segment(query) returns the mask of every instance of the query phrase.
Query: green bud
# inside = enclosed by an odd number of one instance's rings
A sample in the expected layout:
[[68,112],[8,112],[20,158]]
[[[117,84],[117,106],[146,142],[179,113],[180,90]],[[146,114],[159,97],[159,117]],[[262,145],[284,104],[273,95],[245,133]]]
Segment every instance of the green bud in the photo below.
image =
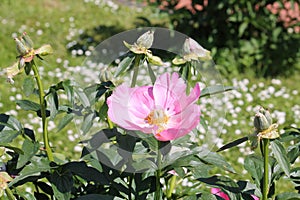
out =
[[101,82],[104,82],[111,81],[113,77],[111,72],[106,68],[105,68],[101,70],[99,74],[99,78]]
[[269,124],[272,124],[272,118],[270,113],[269,110],[265,109],[262,107],[259,109],[259,112],[263,114],[266,118],[267,119]]
[[28,49],[23,42],[18,39],[19,38],[14,38],[14,39],[16,43],[16,48],[19,54],[21,55],[25,55],[27,53]]
[[271,124],[269,124],[269,123],[265,116],[261,113],[256,113],[256,114],[254,118],[254,126],[258,131],[262,131],[267,129],[269,128]]
[[144,48],[148,49],[152,46],[154,38],[154,32],[152,31],[147,31],[147,32],[143,34],[137,39],[136,44],[141,47],[146,47]]
[[24,32],[22,36],[22,38],[24,41],[24,43],[27,47],[32,48],[33,48],[33,42],[29,36],[28,36],[26,32]]
[[163,63],[160,57],[152,55],[152,53],[147,53],[146,56],[147,54],[147,58],[149,62],[150,63],[154,65],[162,66],[163,64]]

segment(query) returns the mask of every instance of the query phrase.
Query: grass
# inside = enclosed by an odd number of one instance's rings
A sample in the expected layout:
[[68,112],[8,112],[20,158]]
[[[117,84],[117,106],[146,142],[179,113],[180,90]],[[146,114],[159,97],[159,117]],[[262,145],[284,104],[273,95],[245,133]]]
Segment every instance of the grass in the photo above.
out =
[[[66,47],[82,38],[80,45],[86,45],[86,39],[92,36],[94,45],[116,33],[134,28],[142,22],[137,17],[145,17],[151,20],[152,24],[162,21],[167,21],[164,16],[158,15],[147,8],[138,8],[115,4],[105,4],[97,5],[96,1],[86,0],[42,1],[38,0],[28,1],[15,0],[17,1],[4,0],[0,2],[0,26],[1,30],[0,39],[1,44],[0,53],[0,62],[1,70],[11,65],[16,59],[15,43],[12,38],[24,31],[28,32],[38,48],[41,44],[50,43],[55,51],[54,55],[47,57],[45,62],[40,62],[45,88],[63,79],[65,73],[73,70],[83,62],[85,57],[74,54]],[[222,127],[216,136],[217,140],[216,144],[218,148],[226,143],[248,134],[253,130],[252,118],[258,105],[270,108],[273,113],[274,120],[280,124],[280,129],[293,124],[300,128],[300,93],[298,85],[299,75],[296,74],[288,78],[268,79],[259,79],[242,75],[238,77],[223,78],[224,84],[236,86],[237,90],[226,93],[223,97],[223,106],[226,110],[226,115],[221,123]],[[39,122],[35,115],[16,109],[15,100],[25,98],[22,94],[22,75],[15,78],[15,84],[12,86],[6,83],[4,74],[1,78],[0,91],[0,110],[14,115],[29,127],[33,126],[38,130]],[[62,152],[73,159],[79,156],[77,146],[80,136],[75,130],[66,128],[57,134],[56,129],[57,124],[50,121],[50,139],[55,147],[56,152]],[[241,167],[244,156],[251,153],[249,144],[245,144],[221,153],[234,167],[238,173],[237,178],[244,178],[244,172]],[[288,190],[289,186],[281,187],[282,191]],[[204,105],[202,113],[208,115]],[[212,104],[208,100],[207,104]]]

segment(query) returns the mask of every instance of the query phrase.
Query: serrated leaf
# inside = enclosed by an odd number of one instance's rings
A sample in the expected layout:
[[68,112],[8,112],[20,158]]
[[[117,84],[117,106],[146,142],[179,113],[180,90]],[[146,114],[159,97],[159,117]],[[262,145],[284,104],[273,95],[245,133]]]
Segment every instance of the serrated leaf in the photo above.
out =
[[284,172],[289,178],[290,175],[290,165],[288,160],[286,151],[282,144],[277,140],[275,140],[271,142],[271,148],[275,158],[280,166]]
[[200,98],[203,97],[216,94],[222,93],[228,91],[233,90],[236,88],[232,86],[214,85],[216,86],[209,86],[205,88],[201,91]]
[[23,82],[23,91],[26,97],[30,96],[34,91],[35,82],[34,81],[32,77],[26,77]]
[[22,167],[38,152],[40,145],[38,142],[33,142],[27,139],[25,139],[22,146],[22,150],[24,151],[24,154],[19,155],[17,166],[16,168],[18,169]]
[[115,71],[114,77],[117,77],[118,76],[131,66],[133,61],[135,57],[133,56],[131,57],[125,57],[118,65],[116,72]]
[[61,131],[64,127],[72,121],[74,116],[73,114],[66,114],[60,121],[60,122],[57,127],[57,132]]
[[38,112],[36,111],[40,110],[40,106],[39,104],[29,100],[16,100],[16,104],[22,108],[24,110],[29,111],[33,111]]

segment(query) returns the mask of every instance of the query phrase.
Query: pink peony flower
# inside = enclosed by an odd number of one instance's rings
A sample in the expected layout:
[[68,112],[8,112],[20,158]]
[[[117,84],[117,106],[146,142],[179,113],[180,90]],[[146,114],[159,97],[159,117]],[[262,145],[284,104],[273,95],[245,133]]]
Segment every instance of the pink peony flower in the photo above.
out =
[[200,106],[194,103],[198,100],[200,93],[200,88],[197,83],[189,95],[186,94],[186,85],[184,81],[176,72],[171,75],[166,73],[157,78],[157,79],[153,86],[144,86],[131,88],[123,84],[117,87],[111,96],[107,99],[108,109],[108,115],[111,121],[123,128],[130,130],[135,130],[150,134],[152,133],[159,141],[166,141],[173,140],[187,134],[196,127],[200,120]]
[[[220,188],[211,188],[211,193],[223,198],[225,200],[230,200],[230,199],[226,193],[222,192]],[[253,197],[253,200],[259,200],[259,198],[254,195],[250,195]]]

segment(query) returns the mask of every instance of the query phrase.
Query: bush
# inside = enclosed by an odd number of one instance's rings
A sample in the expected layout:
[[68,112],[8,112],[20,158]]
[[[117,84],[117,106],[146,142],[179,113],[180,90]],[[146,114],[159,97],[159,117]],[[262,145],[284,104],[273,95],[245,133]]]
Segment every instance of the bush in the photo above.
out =
[[[252,72],[258,76],[267,76],[288,75],[294,71],[297,67],[297,61],[299,61],[300,55],[299,47],[300,43],[300,38],[296,28],[299,26],[299,19],[294,16],[285,19],[293,22],[288,24],[278,18],[282,10],[286,12],[282,1],[270,0],[257,1],[253,0],[232,0],[228,1],[212,0],[207,1],[203,0],[192,0],[190,9],[178,7],[178,0],[172,1],[165,1],[157,0],[155,4],[164,5],[162,11],[170,13],[171,24],[175,30],[182,32],[196,39],[207,48],[213,50],[214,58],[218,65],[221,65],[223,73]],[[281,6],[281,11],[276,12],[269,7],[275,3]],[[295,9],[299,6],[295,6],[290,9]]]

